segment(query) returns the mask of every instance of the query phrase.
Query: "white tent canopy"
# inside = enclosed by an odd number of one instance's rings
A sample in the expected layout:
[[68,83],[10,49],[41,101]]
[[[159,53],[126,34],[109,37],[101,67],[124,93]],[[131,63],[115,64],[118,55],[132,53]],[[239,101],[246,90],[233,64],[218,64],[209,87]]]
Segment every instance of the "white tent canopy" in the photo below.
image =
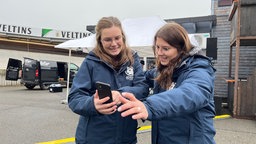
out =
[[65,49],[70,48],[74,49],[81,48],[88,48],[92,49],[95,46],[96,42],[95,34],[91,34],[91,35],[84,38],[76,39],[69,40],[55,46],[55,48],[61,48]]
[[155,34],[159,28],[163,26],[163,25],[167,23],[159,17],[155,16],[153,17],[145,17],[133,19],[133,18],[126,19],[122,21],[122,26],[125,34],[127,38],[127,42],[129,46],[134,47],[141,47],[150,46],[150,48],[153,44],[153,39]]
[[[165,24],[167,23],[159,17],[157,16],[153,16],[151,17],[131,18],[124,19],[122,22],[122,26],[127,39],[127,44],[132,48],[138,52],[140,56],[144,57],[149,56],[153,56],[153,53],[151,48],[153,44],[153,39],[154,35],[159,28]],[[95,46],[96,42],[95,38],[95,34],[94,34],[87,37],[79,39],[71,40],[69,40],[54,47],[59,48],[79,48],[77,47],[84,48],[88,48],[85,50],[90,50]]]
[[[122,22],[122,26],[127,39],[127,44],[133,49],[138,52],[138,54],[142,57],[152,57],[153,55],[152,47],[153,45],[153,39],[156,32],[162,26],[167,23],[159,17],[157,16],[153,16],[151,17],[131,18],[124,19]],[[96,41],[95,34],[93,34],[89,36],[84,38],[79,39],[69,40],[54,47],[57,48],[73,48],[71,49],[78,48],[87,48],[83,51],[87,52],[91,50],[95,47]],[[189,34],[192,44],[197,45],[199,45],[198,44],[193,35]]]

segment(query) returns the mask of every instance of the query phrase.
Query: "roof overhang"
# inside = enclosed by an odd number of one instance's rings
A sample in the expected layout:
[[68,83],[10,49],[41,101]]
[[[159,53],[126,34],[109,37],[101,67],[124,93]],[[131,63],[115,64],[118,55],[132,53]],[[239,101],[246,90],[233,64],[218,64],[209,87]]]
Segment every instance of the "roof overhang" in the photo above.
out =
[[173,21],[178,23],[184,27],[190,34],[193,33],[210,33],[214,25],[215,27],[216,25],[216,15],[208,15],[210,16],[193,17],[185,18],[171,19],[167,19],[164,21],[169,22]]

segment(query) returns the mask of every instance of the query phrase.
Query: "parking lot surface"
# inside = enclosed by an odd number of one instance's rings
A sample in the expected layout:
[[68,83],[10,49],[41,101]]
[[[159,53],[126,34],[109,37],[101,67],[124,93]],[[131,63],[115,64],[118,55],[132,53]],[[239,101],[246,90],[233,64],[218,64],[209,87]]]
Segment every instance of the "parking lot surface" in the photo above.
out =
[[[64,92],[52,93],[47,90],[42,90],[38,87],[32,90],[28,90],[23,86],[13,86],[9,87],[0,87],[0,139],[1,143],[6,144],[32,144],[52,141],[56,140],[60,140],[74,137],[77,124],[79,116],[75,114],[70,110],[66,104],[62,104],[62,102],[66,97],[66,88],[63,89]],[[143,132],[143,134],[150,136],[150,132]],[[150,138],[147,138],[144,136],[146,141],[150,142]],[[140,125],[151,125],[147,122]],[[140,137],[142,133],[137,135]]]
[[[40,90],[39,86],[32,90],[28,90],[22,86],[11,86],[9,87],[0,87],[0,141],[4,144],[74,144],[74,135],[79,116],[73,113],[66,104],[61,103],[66,97],[66,89],[63,89],[64,92],[52,93],[47,90]],[[217,117],[214,121],[216,130],[217,132],[215,138],[217,144],[255,144],[256,140],[256,121],[252,120],[238,119],[223,117]],[[138,137],[138,144],[150,144],[150,122],[142,123],[140,120],[138,125],[145,129],[139,130],[137,135]]]

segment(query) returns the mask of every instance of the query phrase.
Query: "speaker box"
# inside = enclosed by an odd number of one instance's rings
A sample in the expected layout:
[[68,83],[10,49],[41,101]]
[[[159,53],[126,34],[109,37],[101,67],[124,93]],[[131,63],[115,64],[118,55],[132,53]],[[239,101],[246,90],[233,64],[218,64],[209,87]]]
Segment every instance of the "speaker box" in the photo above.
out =
[[217,38],[207,38],[206,51],[206,56],[207,56],[213,59],[213,60],[217,60]]

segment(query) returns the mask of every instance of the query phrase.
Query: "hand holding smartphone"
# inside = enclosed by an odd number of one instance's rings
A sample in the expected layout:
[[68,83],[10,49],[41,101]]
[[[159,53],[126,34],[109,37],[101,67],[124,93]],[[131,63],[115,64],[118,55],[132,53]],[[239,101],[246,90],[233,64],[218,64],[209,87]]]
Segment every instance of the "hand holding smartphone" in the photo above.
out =
[[107,97],[111,98],[110,99],[104,103],[108,103],[113,102],[111,90],[111,88],[109,84],[101,82],[97,81],[99,82],[96,82],[96,87],[98,91],[99,98],[101,99]]

